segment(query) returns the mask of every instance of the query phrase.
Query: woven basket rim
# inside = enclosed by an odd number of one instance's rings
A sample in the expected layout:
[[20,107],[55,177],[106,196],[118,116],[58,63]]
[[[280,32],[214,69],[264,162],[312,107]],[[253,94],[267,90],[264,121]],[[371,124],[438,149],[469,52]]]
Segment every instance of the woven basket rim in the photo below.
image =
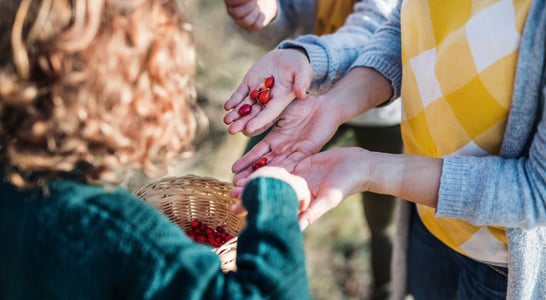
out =
[[152,181],[135,190],[134,195],[158,209],[180,228],[184,231],[191,229],[191,220],[197,219],[209,226],[222,226],[233,238],[219,247],[211,249],[218,255],[222,263],[222,268],[224,272],[235,270],[235,265],[238,235],[247,222],[244,217],[234,215],[231,211],[231,206],[239,200],[230,196],[231,183],[211,177],[192,174],[187,174],[182,176],[166,176]]

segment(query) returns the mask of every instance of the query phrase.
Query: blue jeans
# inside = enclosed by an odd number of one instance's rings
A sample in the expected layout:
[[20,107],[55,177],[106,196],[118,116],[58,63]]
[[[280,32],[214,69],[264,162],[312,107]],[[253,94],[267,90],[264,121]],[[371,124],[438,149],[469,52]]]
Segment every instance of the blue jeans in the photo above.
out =
[[412,212],[408,245],[408,285],[409,293],[417,300],[428,300],[457,299],[466,300],[477,299],[481,300],[494,299],[506,299],[508,269],[490,265],[476,261],[458,253],[445,245],[431,234],[422,223],[415,208]]

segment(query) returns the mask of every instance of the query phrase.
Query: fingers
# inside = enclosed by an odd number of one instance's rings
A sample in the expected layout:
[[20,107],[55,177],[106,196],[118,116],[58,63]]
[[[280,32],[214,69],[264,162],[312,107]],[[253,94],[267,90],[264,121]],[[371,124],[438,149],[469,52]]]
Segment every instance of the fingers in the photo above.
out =
[[[267,104],[261,105],[246,95],[235,105],[226,102],[225,108],[231,109],[224,117],[224,123],[228,125],[228,132],[231,134],[235,134],[241,132],[247,136],[253,136],[261,133],[273,125],[275,121],[283,111],[294,98],[293,92],[288,94],[288,95],[277,97],[272,92],[272,98]],[[247,115],[242,116],[238,110],[245,104],[251,105],[251,112]],[[233,101],[231,97],[228,101]]]
[[[260,112],[265,109],[260,105],[251,100],[245,100],[238,106],[232,111],[226,114],[224,118],[224,122],[228,125],[228,134],[235,134],[241,132],[248,136],[253,136],[258,134],[266,130],[268,128],[262,128],[249,132],[246,130],[247,124],[259,116]],[[246,104],[250,105],[250,113],[244,115],[239,111],[243,105],[247,105]],[[271,123],[267,124],[270,125]]]
[[299,73],[295,78],[293,90],[294,90],[295,96],[299,99],[305,99],[307,95],[307,90],[311,85],[312,80],[313,76],[311,68],[302,68]]
[[323,195],[319,195],[314,199],[312,199],[310,204],[308,208],[300,213],[299,220],[300,228],[303,230],[310,224],[314,222],[330,210],[334,208],[342,201],[343,197],[342,192],[333,189],[328,191]]
[[[236,202],[231,208],[232,213],[240,217],[246,216],[247,212],[242,203],[240,200]],[[242,188],[240,188],[241,190],[242,192]],[[240,192],[239,193],[240,195]]]
[[[241,103],[248,96],[250,89],[250,88],[243,80],[243,83],[239,85],[232,95],[231,96],[224,104],[224,108],[227,112],[233,109]],[[228,124],[232,122],[230,121],[225,123]]]
[[289,92],[283,95],[275,94],[275,90],[272,90],[271,96],[271,100],[259,111],[259,115],[249,120],[243,130],[243,133],[248,136],[256,135],[259,131],[266,127],[273,124],[275,120],[276,120],[295,97],[293,93]]
[[266,154],[270,152],[270,145],[263,141],[260,141],[250,150],[235,162],[232,166],[232,173],[239,173],[245,169],[249,168],[253,163],[261,157],[265,156]]
[[226,9],[228,14],[238,26],[245,30],[253,32],[254,31],[259,31],[268,25],[276,14],[277,8],[276,4],[267,3],[267,5],[260,5],[257,0],[225,0]]
[[265,24],[265,16],[261,13],[258,11],[254,10],[249,14],[248,14],[243,17],[238,19],[234,19],[235,23],[240,27],[248,31],[253,32],[258,31],[264,28]]

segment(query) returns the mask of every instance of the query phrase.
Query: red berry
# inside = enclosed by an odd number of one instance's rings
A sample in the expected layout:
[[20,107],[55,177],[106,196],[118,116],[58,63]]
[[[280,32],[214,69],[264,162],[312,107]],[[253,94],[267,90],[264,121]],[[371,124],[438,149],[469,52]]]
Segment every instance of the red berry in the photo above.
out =
[[251,110],[252,110],[252,106],[249,104],[244,104],[239,108],[238,113],[242,116],[244,116],[250,114]]
[[267,159],[268,158],[262,157],[256,161],[253,166],[254,171],[255,170],[266,165],[267,165],[268,162]]
[[264,81],[264,85],[265,87],[270,89],[271,88],[274,86],[275,81],[273,76],[271,76],[267,77]]
[[222,226],[218,226],[217,225],[216,230],[218,233],[222,233],[226,231],[225,230]]
[[258,98],[258,102],[260,102],[262,104],[266,104],[270,99],[270,91],[268,90],[266,90],[259,94]]
[[200,223],[200,221],[199,221],[195,219],[191,221],[191,226],[192,228],[196,228],[199,227]]
[[260,90],[252,90],[250,93],[250,97],[252,100],[256,100],[258,97],[260,92],[258,91]]
[[214,230],[212,228],[208,227],[207,227],[205,232],[207,232],[205,233],[209,236],[213,236],[214,234]]
[[198,235],[196,236],[196,240],[198,243],[202,243],[203,244],[207,242],[207,237],[204,235]]

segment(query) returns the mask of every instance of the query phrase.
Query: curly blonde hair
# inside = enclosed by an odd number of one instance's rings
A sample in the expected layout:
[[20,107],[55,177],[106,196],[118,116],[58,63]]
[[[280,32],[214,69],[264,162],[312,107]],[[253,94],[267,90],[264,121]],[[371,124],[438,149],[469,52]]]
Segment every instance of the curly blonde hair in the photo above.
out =
[[191,27],[175,1],[161,0],[0,0],[0,32],[9,33],[0,35],[0,137],[0,161],[5,176],[14,184],[23,187],[40,185],[52,179],[64,176],[76,177],[85,182],[95,184],[119,182],[120,170],[140,169],[149,175],[154,175],[183,153],[191,152],[199,120],[196,116],[201,113],[196,103],[195,88],[195,48]]

